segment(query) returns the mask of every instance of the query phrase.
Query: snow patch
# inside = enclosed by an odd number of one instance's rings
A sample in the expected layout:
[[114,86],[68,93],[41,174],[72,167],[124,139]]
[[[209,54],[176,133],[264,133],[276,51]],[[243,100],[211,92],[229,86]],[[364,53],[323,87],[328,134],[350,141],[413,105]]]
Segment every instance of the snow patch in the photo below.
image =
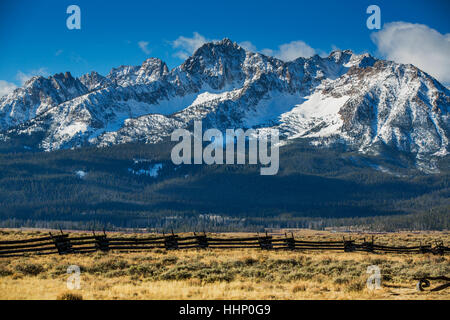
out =
[[281,124],[279,128],[286,129],[289,140],[301,137],[306,138],[326,137],[339,133],[343,123],[338,113],[342,106],[347,102],[350,97],[348,96],[343,96],[339,98],[323,95],[320,91],[316,92],[310,96],[306,97],[306,101],[295,106],[292,110],[281,115]]
[[82,170],[79,170],[75,172],[76,177],[80,179],[84,179],[87,175],[87,173],[86,172]]
[[246,127],[250,127],[259,126],[268,122],[269,121],[279,120],[282,115],[289,110],[292,110],[293,106],[305,100],[298,94],[291,95],[287,95],[284,93],[277,92],[273,92],[270,94],[263,98],[252,110],[248,112],[246,116],[243,120],[243,122]]
[[138,175],[144,175],[156,178],[159,174],[159,170],[162,169],[163,165],[162,163],[157,163],[147,168],[149,169],[136,169],[128,168],[128,171],[133,174]]

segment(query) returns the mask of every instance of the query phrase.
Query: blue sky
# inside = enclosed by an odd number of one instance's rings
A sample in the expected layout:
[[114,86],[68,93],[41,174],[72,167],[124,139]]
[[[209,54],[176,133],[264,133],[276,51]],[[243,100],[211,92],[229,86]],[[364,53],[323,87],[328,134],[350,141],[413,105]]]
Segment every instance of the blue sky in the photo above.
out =
[[[258,51],[285,57],[285,50],[299,50],[299,55],[306,55],[312,52],[320,54],[329,53],[333,48],[350,49],[356,52],[368,52],[376,56],[400,60],[411,59],[429,72],[435,68],[442,82],[447,82],[448,69],[439,70],[437,66],[427,67],[426,52],[439,51],[438,61],[449,62],[450,24],[448,17],[450,10],[450,1],[442,0],[376,1],[372,0],[340,1],[323,0],[305,1],[266,0],[250,1],[241,0],[213,1],[176,1],[128,0],[124,1],[76,0],[0,0],[0,82],[18,86],[30,76],[36,74],[48,75],[69,70],[75,77],[94,70],[106,75],[112,67],[123,65],[140,65],[147,57],[159,57],[172,68],[182,63],[182,58],[203,41],[227,37],[239,43],[243,43]],[[365,26],[368,15],[365,8],[374,3],[380,7],[382,28],[389,27],[382,37],[375,41],[371,31]],[[70,30],[66,27],[67,7],[76,3],[81,9],[81,30]],[[399,21],[406,23],[423,25],[410,28],[406,37],[401,25],[388,25]],[[425,50],[420,57],[410,57],[408,52]],[[418,42],[426,49],[414,49]],[[395,45],[401,42],[401,48]]]

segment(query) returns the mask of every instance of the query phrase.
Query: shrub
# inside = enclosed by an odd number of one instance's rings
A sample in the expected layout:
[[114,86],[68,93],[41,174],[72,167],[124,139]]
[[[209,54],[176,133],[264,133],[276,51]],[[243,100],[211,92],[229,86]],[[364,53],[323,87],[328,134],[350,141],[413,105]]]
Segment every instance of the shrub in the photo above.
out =
[[306,290],[306,285],[302,284],[303,285],[297,285],[292,288],[292,292],[294,293],[307,291]]
[[163,280],[183,280],[188,279],[192,277],[192,275],[191,273],[184,270],[171,269],[167,271],[160,275],[160,279]]
[[14,273],[10,270],[4,265],[0,265],[0,277],[3,277],[8,276],[13,274]]
[[251,257],[245,257],[243,260],[244,264],[248,266],[251,265],[255,264],[258,260]]
[[129,268],[128,270],[128,274],[134,276],[142,276],[146,277],[153,276],[156,272],[157,269],[156,269],[154,265],[147,263],[144,264],[134,265]]
[[59,295],[58,294],[57,300],[83,300],[83,298],[81,294],[74,293],[70,292],[66,292]]
[[358,292],[362,291],[365,287],[365,284],[363,282],[359,281],[354,281],[356,282],[351,282],[346,288],[347,291],[350,292]]
[[103,273],[105,274],[110,271],[115,270],[120,270],[128,268],[128,262],[126,261],[114,258],[112,258],[108,259],[102,260],[96,263],[92,266],[88,268],[88,272],[93,273]]
[[163,264],[175,264],[178,260],[179,259],[175,256],[170,256],[163,258],[162,261]]
[[24,264],[20,264],[16,265],[15,270],[25,275],[30,275],[35,276],[39,274],[44,271],[44,267],[38,264],[26,263],[22,263]]
[[344,277],[339,277],[335,279],[334,282],[334,283],[338,285],[345,284],[349,283],[349,279],[348,279]]

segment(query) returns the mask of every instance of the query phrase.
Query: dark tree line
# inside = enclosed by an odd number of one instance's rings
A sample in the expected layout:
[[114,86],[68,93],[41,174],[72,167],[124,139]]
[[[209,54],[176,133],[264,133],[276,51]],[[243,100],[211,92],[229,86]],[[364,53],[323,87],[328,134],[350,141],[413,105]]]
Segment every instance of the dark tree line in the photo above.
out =
[[[0,146],[0,217],[0,227],[41,227],[85,229],[149,228],[161,230],[172,228],[179,231],[208,230],[234,231],[241,230],[257,231],[266,228],[322,228],[353,226],[384,231],[403,229],[448,229],[450,212],[449,157],[440,160],[441,174],[427,175],[411,168],[415,160],[400,154],[383,161],[343,150],[314,148],[305,143],[297,143],[281,149],[279,174],[275,176],[259,176],[259,167],[255,165],[211,166],[190,165],[174,166],[170,160],[171,143],[164,143],[156,145],[130,144],[104,148],[87,148],[44,153]],[[163,164],[157,177],[135,173],[147,169],[156,164]],[[374,163],[390,170],[390,174],[377,171],[370,164]],[[81,170],[85,175],[78,175]]]

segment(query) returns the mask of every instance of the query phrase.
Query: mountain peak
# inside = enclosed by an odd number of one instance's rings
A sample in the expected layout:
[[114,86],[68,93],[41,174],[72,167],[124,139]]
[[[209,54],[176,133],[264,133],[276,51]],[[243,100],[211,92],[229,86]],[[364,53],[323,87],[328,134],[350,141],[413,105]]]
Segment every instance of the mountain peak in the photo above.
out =
[[238,50],[243,50],[237,43],[232,41],[228,38],[224,38],[223,40],[217,41],[208,42],[204,44],[200,47],[194,52],[193,56],[205,55],[211,52],[221,52],[223,53],[230,52]]
[[168,68],[165,62],[158,58],[149,58],[144,61],[141,67],[137,73],[137,77],[136,81],[145,83],[157,80],[162,76],[168,74],[169,72]]
[[201,73],[214,74],[236,70],[240,68],[240,64],[245,60],[246,51],[236,43],[227,38],[220,41],[206,43],[194,52],[195,53],[184,62],[180,68],[189,72],[190,73]]
[[25,82],[23,85],[24,89],[26,87],[32,86],[36,83],[40,82],[47,79],[46,77],[39,75],[35,75],[37,76],[33,76],[27,80]]
[[57,79],[63,81],[68,81],[75,80],[69,71],[64,72],[66,73],[58,73],[53,76],[54,79]]
[[328,58],[335,60],[337,62],[341,61],[345,59],[350,59],[353,54],[352,50],[346,49],[347,50],[343,50],[337,49],[338,50],[334,50],[329,54]]
[[223,38],[223,39],[217,42],[217,45],[228,46],[232,46],[237,44],[228,38]]
[[84,75],[79,78],[80,82],[90,91],[92,91],[100,88],[105,86],[105,85],[109,84],[109,80],[95,71],[91,71],[93,72]]
[[343,50],[338,49],[331,52],[327,59],[331,60],[338,64],[343,65],[347,67],[359,67],[364,68],[369,66],[373,66],[377,60],[376,58],[372,57],[369,53],[357,54],[350,50],[349,49]]
[[158,58],[148,58],[142,63],[141,68],[142,69],[147,69],[145,70],[160,68],[168,70],[165,62]]

